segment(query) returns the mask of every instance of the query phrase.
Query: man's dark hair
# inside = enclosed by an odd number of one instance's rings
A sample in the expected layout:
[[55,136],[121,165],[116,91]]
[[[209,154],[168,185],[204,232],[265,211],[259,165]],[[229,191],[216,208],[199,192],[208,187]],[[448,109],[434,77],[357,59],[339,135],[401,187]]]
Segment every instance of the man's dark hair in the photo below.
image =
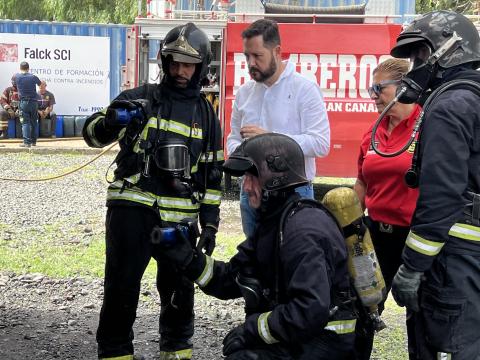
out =
[[29,64],[26,62],[24,61],[20,63],[20,70],[25,71],[25,70],[29,70]]
[[261,35],[265,46],[271,48],[281,44],[279,32],[277,23],[275,21],[267,19],[261,19],[254,22],[246,29],[242,33],[242,39],[249,39]]

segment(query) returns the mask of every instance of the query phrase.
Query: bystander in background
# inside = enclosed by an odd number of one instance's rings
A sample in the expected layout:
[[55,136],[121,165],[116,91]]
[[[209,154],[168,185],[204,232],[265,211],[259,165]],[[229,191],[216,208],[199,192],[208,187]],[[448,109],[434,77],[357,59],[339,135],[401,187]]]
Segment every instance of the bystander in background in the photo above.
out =
[[8,119],[19,121],[19,113],[18,109],[19,103],[19,96],[16,84],[15,75],[11,77],[11,86],[7,87],[3,92],[0,98],[0,129],[1,133],[0,138],[4,139],[8,138]]
[[54,94],[46,90],[47,85],[46,81],[42,79],[38,93],[38,117],[40,125],[40,135],[47,137],[55,137],[56,125],[56,113],[52,111],[55,103],[55,99]]
[[36,87],[35,85],[40,85],[41,83],[40,79],[35,75],[29,73],[29,64],[24,61],[20,63],[20,73],[15,74],[15,82],[16,82],[20,99],[19,107],[20,111],[20,119],[22,123],[23,144],[19,145],[22,147],[27,147],[36,146],[38,121],[38,112],[37,114],[38,107]]

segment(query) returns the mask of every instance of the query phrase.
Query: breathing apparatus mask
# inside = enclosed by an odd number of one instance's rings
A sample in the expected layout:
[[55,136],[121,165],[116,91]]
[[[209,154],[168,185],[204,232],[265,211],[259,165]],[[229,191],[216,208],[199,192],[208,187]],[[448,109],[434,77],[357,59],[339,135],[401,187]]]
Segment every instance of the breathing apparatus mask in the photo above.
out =
[[159,141],[156,147],[154,155],[154,160],[157,167],[160,171],[168,177],[183,179],[190,179],[190,160],[188,148],[184,142],[178,139],[164,139],[166,140]]
[[413,48],[410,53],[410,70],[402,79],[397,91],[396,99],[401,103],[409,104],[417,102],[422,94],[428,89],[439,70],[438,61],[451,50],[456,49],[456,45],[463,39],[454,32],[452,36],[436,51],[432,54],[430,46],[425,42],[418,42]]

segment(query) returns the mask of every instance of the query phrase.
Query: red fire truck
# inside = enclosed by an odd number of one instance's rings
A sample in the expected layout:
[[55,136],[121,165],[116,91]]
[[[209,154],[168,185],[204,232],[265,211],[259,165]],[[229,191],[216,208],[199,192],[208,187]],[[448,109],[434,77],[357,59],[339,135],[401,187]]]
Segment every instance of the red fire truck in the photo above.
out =
[[[297,71],[321,86],[331,126],[331,148],[328,157],[317,159],[317,176],[340,177],[355,177],[357,173],[357,159],[361,137],[378,115],[373,101],[369,98],[367,90],[372,80],[372,72],[378,63],[386,59],[401,29],[400,25],[386,22],[382,23],[315,23],[315,18],[312,23],[280,23],[283,56],[296,64]],[[193,14],[191,19],[155,19],[139,18],[130,33],[130,42],[126,72],[127,86],[135,86],[147,81],[152,82],[158,79],[158,63],[156,55],[160,42],[172,27],[192,21],[205,31],[211,40],[214,57],[211,66],[211,71],[218,81],[214,86],[204,89],[218,106],[218,114],[222,124],[225,139],[230,130],[230,117],[236,91],[249,77],[248,71],[242,49],[241,31],[254,19],[246,16],[222,19],[216,18],[214,13]]]

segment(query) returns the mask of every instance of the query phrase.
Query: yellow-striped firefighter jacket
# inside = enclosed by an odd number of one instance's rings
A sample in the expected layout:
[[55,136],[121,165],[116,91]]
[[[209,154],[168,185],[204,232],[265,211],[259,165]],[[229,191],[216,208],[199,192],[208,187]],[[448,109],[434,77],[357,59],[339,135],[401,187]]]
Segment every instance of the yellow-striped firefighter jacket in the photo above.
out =
[[[200,94],[199,90],[174,88],[162,83],[161,85],[150,84],[122,92],[115,100],[126,100],[147,99],[150,105],[149,116],[141,122],[130,122],[126,129],[108,127],[104,122],[106,110],[95,113],[87,119],[83,131],[84,139],[90,147],[103,147],[119,139],[121,149],[116,159],[115,181],[108,187],[107,206],[122,205],[134,205],[158,208],[162,221],[177,223],[187,217],[194,218],[198,215],[202,226],[208,224],[218,228],[221,194],[221,185],[223,154],[220,124],[209,102]],[[154,164],[154,149],[148,150],[152,157],[148,177],[143,175],[145,168],[145,141],[157,145],[159,139],[170,139],[181,140],[189,149],[191,172],[190,191],[174,182]]]
[[[444,92],[434,99],[425,116],[419,142],[420,171],[419,196],[412,220],[411,230],[407,238],[403,258],[405,265],[410,269],[423,272],[429,270],[438,254],[445,250],[459,251],[464,254],[480,254],[480,108],[479,95],[471,90],[454,87],[454,90]],[[476,70],[465,70],[453,73],[445,82],[457,79],[468,79],[480,83],[480,76]]]
[[[249,338],[254,338],[260,343],[268,344],[281,343],[288,347],[292,345],[300,348],[314,338],[322,338],[325,343],[331,342],[334,347],[339,340],[353,350],[356,318],[352,304],[342,295],[350,291],[350,280],[347,265],[347,250],[343,236],[334,220],[320,209],[305,207],[296,210],[285,222],[282,245],[278,242],[279,220],[286,205],[286,199],[275,201],[269,200],[270,204],[259,212],[258,225],[254,234],[237,247],[238,253],[226,263],[206,256],[206,260],[187,269],[187,276],[192,280],[206,293],[222,299],[229,299],[242,296],[236,280],[239,273],[258,279],[262,289],[258,308],[250,310],[246,317],[245,330]],[[299,195],[293,194],[289,200],[294,201],[300,199]]]

